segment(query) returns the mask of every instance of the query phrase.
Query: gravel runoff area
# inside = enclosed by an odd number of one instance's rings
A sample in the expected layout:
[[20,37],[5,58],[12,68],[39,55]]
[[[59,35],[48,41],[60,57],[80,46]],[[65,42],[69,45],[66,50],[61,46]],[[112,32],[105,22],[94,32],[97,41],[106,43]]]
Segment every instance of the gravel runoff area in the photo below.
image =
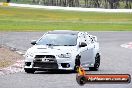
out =
[[[96,8],[88,8],[74,7],[67,7],[53,6],[47,6],[37,5],[23,4],[9,3],[8,5],[6,4],[4,5],[9,6],[22,7],[36,8],[42,8],[46,9],[59,10],[64,10],[73,11],[77,11],[90,12],[112,12],[115,13],[113,12],[117,13],[115,12],[127,13],[132,12],[132,9],[110,9]],[[1,2],[0,5],[3,5]]]
[[22,71],[23,69],[22,70],[23,64],[23,56],[17,53],[17,51],[15,49],[4,46],[1,45],[0,48],[0,75],[3,75],[13,73]]

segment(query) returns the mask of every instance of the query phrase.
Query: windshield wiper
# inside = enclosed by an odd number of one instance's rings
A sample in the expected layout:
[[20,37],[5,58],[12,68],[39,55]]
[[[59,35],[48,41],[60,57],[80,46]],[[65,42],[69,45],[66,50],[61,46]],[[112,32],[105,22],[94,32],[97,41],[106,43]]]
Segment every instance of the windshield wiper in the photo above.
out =
[[52,44],[45,44],[49,46],[55,46]]
[[73,45],[62,45],[65,46],[75,46]]
[[47,44],[45,45],[52,46],[60,46],[62,45],[57,45],[51,44]]
[[57,45],[51,44],[47,44],[45,45],[52,46],[75,46],[73,45]]

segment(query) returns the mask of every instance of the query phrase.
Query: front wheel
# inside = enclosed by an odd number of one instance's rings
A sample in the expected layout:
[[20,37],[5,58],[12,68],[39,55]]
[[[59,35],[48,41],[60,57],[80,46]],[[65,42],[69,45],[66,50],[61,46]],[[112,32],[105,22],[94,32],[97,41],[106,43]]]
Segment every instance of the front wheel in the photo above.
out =
[[77,72],[77,71],[80,66],[80,60],[81,56],[77,55],[75,60],[75,64],[74,71]]
[[33,69],[24,69],[26,73],[32,73],[32,74],[36,71]]
[[92,71],[97,71],[99,69],[100,63],[100,57],[99,53],[97,53],[95,58],[95,62],[94,67],[89,67],[89,70]]

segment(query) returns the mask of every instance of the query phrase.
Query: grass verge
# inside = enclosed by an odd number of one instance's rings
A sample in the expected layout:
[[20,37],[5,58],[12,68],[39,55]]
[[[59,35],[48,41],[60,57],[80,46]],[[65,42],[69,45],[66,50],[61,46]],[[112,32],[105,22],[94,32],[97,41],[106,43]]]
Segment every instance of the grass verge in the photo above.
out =
[[69,30],[74,30],[93,31],[132,31],[132,13],[108,13],[90,12],[81,12],[71,11],[55,10],[37,9],[28,8],[10,7],[5,7],[1,6],[0,9],[0,31],[39,31],[58,30],[64,30],[62,29]]

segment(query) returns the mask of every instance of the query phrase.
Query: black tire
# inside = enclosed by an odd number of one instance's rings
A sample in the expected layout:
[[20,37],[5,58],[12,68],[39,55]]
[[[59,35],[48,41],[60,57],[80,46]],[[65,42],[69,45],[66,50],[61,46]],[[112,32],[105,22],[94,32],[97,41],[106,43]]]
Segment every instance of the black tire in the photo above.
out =
[[36,71],[33,69],[24,69],[26,73],[32,73],[32,74]]
[[92,71],[97,71],[99,69],[100,63],[100,55],[101,54],[97,53],[95,58],[95,62],[94,67],[89,67],[89,70]]
[[80,65],[80,60],[81,56],[77,55],[75,61],[74,73],[75,72],[77,72],[77,70]]

